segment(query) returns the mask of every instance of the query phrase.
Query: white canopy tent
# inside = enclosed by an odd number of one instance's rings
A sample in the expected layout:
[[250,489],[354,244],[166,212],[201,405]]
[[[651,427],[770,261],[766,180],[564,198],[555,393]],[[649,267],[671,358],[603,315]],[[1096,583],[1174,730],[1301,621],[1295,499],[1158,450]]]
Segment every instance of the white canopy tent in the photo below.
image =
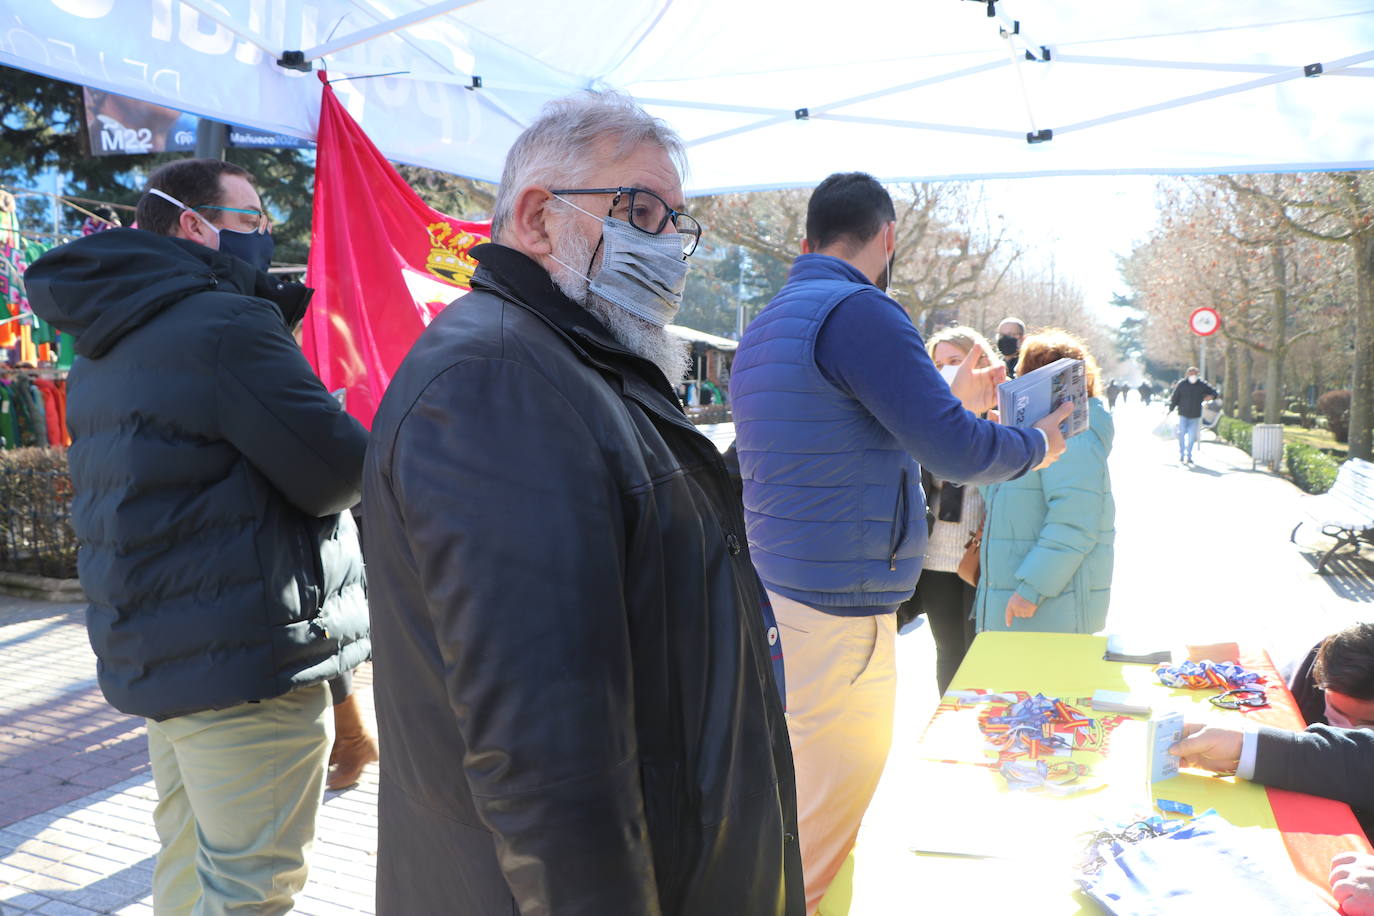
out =
[[800,0],[163,0],[0,0],[0,63],[267,131],[313,137],[321,91],[315,75],[277,63],[328,70],[351,111],[385,154],[395,159],[489,180],[498,180],[505,150],[545,101],[588,86],[622,89],[674,125],[689,142],[693,193],[808,185],[836,170],[864,169],[886,180],[1100,173],[1300,170],[1374,168],[1374,0],[1145,0],[1087,3],[1053,0]]

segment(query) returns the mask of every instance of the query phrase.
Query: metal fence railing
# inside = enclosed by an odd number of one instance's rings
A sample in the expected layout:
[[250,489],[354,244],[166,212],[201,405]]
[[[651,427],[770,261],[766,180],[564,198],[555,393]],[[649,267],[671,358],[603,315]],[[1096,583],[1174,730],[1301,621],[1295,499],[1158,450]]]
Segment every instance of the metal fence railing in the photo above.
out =
[[52,468],[16,467],[0,461],[0,570],[64,579],[76,578],[77,541],[71,526],[72,483],[66,470]]

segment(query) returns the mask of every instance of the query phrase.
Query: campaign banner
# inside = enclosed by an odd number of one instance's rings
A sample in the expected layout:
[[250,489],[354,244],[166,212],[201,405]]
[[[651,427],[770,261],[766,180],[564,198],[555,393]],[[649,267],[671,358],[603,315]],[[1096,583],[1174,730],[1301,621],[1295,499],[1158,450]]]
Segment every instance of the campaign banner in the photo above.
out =
[[195,149],[198,118],[174,109],[102,90],[85,87],[83,91],[85,114],[91,153],[95,156],[146,154],[166,152],[190,152]]
[[228,146],[236,148],[268,148],[307,149],[315,147],[313,141],[282,134],[261,131],[230,124],[228,134]]
[[368,428],[390,380],[417,338],[439,312],[466,292],[476,264],[468,249],[490,238],[490,223],[462,221],[431,208],[413,191],[344,108],[322,74],[323,92],[319,130],[311,246],[305,283],[317,290],[304,323],[302,347],[328,390],[342,391],[346,410]]
[[[169,152],[191,152],[195,150],[199,118],[181,111],[98,89],[83,87],[85,115],[91,152],[93,156],[129,155]],[[226,145],[239,148],[312,148],[313,141],[282,134],[262,131],[230,124]]]

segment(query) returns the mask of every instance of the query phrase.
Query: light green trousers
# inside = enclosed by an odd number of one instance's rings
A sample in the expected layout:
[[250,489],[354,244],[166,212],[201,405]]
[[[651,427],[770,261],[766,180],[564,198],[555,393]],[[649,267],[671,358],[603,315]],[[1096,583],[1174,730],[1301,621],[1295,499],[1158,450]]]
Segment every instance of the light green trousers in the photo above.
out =
[[306,853],[314,838],[316,817],[322,798],[333,728],[327,685],[320,683],[265,701],[147,723],[150,758],[159,799],[153,816],[161,845],[153,876],[155,916],[220,916],[226,914],[269,916],[289,913],[307,875]]

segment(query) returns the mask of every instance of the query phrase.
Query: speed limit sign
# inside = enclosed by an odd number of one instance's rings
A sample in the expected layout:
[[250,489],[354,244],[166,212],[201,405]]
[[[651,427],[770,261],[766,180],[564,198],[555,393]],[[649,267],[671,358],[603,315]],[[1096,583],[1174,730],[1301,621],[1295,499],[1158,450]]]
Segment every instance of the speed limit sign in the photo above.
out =
[[1206,337],[1215,333],[1220,327],[1221,321],[1219,313],[1215,309],[1208,307],[1199,307],[1192,312],[1189,318],[1189,326],[1191,331],[1198,336]]

